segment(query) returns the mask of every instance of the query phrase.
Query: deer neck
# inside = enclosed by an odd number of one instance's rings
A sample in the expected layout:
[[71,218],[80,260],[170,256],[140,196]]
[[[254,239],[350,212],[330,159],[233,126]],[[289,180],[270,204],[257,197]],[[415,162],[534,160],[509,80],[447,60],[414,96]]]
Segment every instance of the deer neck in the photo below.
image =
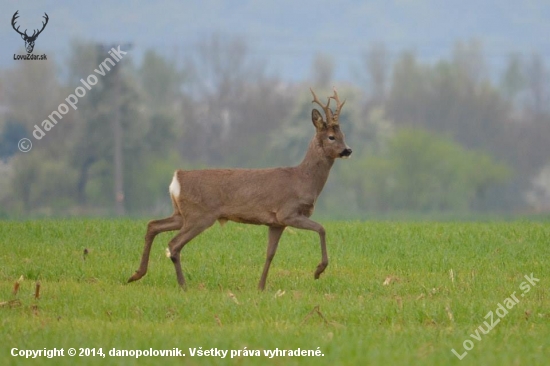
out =
[[309,191],[314,193],[316,197],[320,194],[328,178],[332,166],[334,162],[334,159],[327,157],[324,153],[316,137],[314,137],[311,141],[305,156],[303,160],[297,168],[300,172]]

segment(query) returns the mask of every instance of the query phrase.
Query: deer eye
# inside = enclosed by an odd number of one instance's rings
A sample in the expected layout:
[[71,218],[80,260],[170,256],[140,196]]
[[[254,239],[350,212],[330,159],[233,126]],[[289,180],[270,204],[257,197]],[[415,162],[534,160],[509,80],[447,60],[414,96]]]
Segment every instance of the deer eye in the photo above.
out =
[[332,141],[336,139],[335,138],[334,136],[328,136],[328,139]]

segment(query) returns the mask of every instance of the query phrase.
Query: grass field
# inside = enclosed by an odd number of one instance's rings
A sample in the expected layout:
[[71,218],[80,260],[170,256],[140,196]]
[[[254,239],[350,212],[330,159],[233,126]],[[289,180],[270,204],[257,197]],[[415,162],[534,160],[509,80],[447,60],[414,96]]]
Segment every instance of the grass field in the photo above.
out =
[[[546,223],[512,222],[502,223],[425,223],[325,222],[330,263],[320,280],[313,280],[313,273],[320,259],[319,239],[315,233],[287,229],[283,236],[263,294],[256,290],[265,257],[267,228],[228,223],[223,229],[216,225],[186,246],[182,252],[182,261],[188,287],[185,293],[178,288],[172,263],[165,255],[165,248],[173,233],[162,234],[155,239],[148,275],[138,282],[126,285],[126,280],[138,268],[146,222],[133,220],[41,220],[24,222],[0,221],[0,304],[0,365],[21,364],[201,364],[422,365],[546,365],[550,356],[549,257],[550,225]],[[180,348],[187,357],[111,357],[108,352],[114,348],[130,350],[171,349]],[[13,350],[64,349],[65,357],[28,359],[10,356]],[[276,350],[319,350],[324,357],[265,357],[263,351]],[[230,350],[226,358],[191,356],[189,348]],[[70,347],[102,350],[106,357],[68,357]],[[494,328],[486,334],[480,331],[489,312],[494,314]],[[262,356],[238,356],[231,359],[230,351],[245,350],[261,352]],[[24,276],[17,295],[13,296],[14,281]],[[510,307],[501,319],[498,315],[499,303]],[[39,300],[34,297],[36,280],[41,283]],[[540,281],[527,281],[523,276],[531,274]],[[518,299],[517,304],[505,300],[512,295]],[[460,361],[451,349],[464,358]]]

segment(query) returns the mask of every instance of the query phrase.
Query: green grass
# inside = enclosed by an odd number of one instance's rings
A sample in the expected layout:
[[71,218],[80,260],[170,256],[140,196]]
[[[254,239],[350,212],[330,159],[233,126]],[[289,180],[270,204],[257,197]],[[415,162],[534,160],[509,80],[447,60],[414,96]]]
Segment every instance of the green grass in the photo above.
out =
[[[319,239],[315,233],[287,229],[282,238],[263,294],[256,290],[264,261],[267,237],[267,228],[228,223],[223,229],[216,225],[186,246],[182,252],[182,261],[188,287],[185,293],[178,288],[172,263],[165,255],[165,248],[173,233],[162,234],[155,240],[148,274],[138,282],[126,285],[126,280],[138,267],[146,224],[143,220],[42,220],[23,222],[0,221],[0,302],[13,300],[13,284],[22,274],[25,278],[17,295],[20,305],[0,307],[0,364],[180,364],[197,365],[208,364],[415,365],[545,365],[550,355],[549,263],[550,225],[546,223],[512,222],[502,223],[418,223],[326,222],[330,264],[319,281],[313,280],[313,273],[320,259]],[[178,346],[187,355],[185,359],[165,357],[135,358],[64,357],[27,360],[9,355],[12,348],[25,349],[64,348],[71,348],[101,348],[105,354],[111,349],[170,349]],[[321,349],[324,357],[241,357],[235,358],[191,357],[188,350],[195,347],[230,350]],[[515,291],[520,301],[492,330],[478,341],[469,336],[485,321],[484,316]],[[524,275],[533,273],[541,281],[523,297],[519,296]],[[460,361],[450,350],[464,353],[463,342],[470,339],[475,347]],[[34,299],[35,280],[41,283],[41,299]],[[83,259],[83,249],[88,248],[89,254]]]

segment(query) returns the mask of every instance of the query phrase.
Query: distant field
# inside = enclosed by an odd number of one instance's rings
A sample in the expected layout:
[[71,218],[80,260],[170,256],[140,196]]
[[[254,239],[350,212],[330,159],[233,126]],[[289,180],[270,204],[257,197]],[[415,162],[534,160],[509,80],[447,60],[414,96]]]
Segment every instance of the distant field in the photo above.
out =
[[[223,229],[216,225],[186,246],[181,253],[188,289],[185,293],[178,288],[172,263],[165,255],[165,248],[173,233],[161,234],[154,242],[148,275],[138,282],[126,285],[126,280],[138,268],[146,222],[126,220],[42,220],[25,222],[0,221],[0,304],[0,357],[0,364],[184,364],[373,365],[546,365],[550,356],[550,224],[522,222],[492,223],[443,223],[326,222],[330,264],[320,280],[313,280],[313,273],[321,257],[317,234],[290,229],[284,234],[270,272],[265,292],[259,293],[256,288],[264,263],[267,228],[228,223]],[[168,350],[180,348],[187,357],[111,357],[109,350]],[[262,355],[219,358],[191,356],[189,348],[259,351]],[[65,357],[28,359],[11,356],[12,348],[22,350],[64,348]],[[265,357],[262,352],[276,349],[321,351],[324,357]],[[69,357],[67,349],[101,349],[105,356]],[[513,294],[518,300],[501,319],[495,311]],[[486,334],[480,331],[489,312],[500,321]],[[16,298],[12,294],[14,283],[21,276],[25,276]],[[40,299],[34,299],[36,279],[41,283]],[[523,276],[532,274],[536,278],[531,285]],[[461,362],[451,349],[464,356]],[[85,247],[89,254],[83,258]]]

